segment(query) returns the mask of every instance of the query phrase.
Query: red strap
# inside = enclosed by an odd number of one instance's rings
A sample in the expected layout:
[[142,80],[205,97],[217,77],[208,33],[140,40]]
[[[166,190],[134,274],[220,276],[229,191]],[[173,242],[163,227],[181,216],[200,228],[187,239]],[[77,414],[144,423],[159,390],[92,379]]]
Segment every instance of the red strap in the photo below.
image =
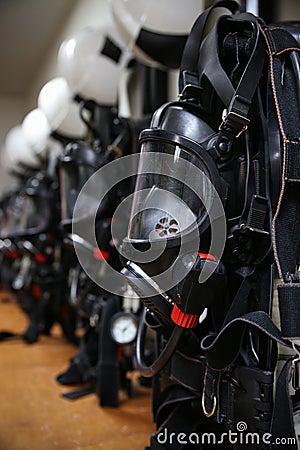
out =
[[176,304],[175,303],[171,314],[171,319],[178,325],[184,328],[192,328],[196,327],[199,322],[199,318],[200,316],[192,314],[185,313],[180,310]]

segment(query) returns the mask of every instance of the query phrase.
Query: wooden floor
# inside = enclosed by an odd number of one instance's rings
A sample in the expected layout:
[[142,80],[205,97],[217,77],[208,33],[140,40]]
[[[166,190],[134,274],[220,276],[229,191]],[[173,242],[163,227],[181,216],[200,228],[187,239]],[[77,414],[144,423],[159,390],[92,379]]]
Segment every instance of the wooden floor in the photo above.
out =
[[[97,449],[110,450],[143,450],[148,444],[154,428],[151,417],[151,392],[149,388],[134,384],[134,398],[128,399],[120,392],[121,406],[117,408],[100,408],[96,394],[92,394],[83,398],[73,401],[62,398],[60,394],[73,389],[60,386],[55,380],[56,375],[67,368],[69,359],[77,353],[77,348],[65,341],[61,334],[60,328],[56,326],[50,336],[42,336],[36,344],[28,345],[20,338],[16,337],[0,343],[0,450],[67,450],[76,449],[93,450]],[[13,297],[2,291],[0,291],[0,330],[22,333],[27,325],[27,319],[17,305]]]

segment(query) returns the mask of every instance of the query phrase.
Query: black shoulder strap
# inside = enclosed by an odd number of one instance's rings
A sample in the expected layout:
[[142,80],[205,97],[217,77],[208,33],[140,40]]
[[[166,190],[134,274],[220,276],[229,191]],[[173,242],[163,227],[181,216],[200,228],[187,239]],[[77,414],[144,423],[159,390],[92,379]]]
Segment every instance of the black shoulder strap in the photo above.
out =
[[[273,341],[292,348],[289,342],[282,339],[281,331],[275,325],[267,312],[261,310],[249,312],[249,297],[257,283],[257,278],[254,273],[253,275],[245,276],[234,298],[223,323],[221,329],[217,335],[211,334],[205,337],[201,343],[201,348],[206,354],[208,365],[215,370],[223,370],[230,366],[239,355],[245,333],[249,328],[253,328],[261,332],[261,334],[267,336]],[[268,270],[266,273],[268,277]]]
[[[220,17],[214,28],[205,39],[201,48],[200,56],[198,62],[198,73],[200,85],[202,77],[207,78],[226,109],[226,113],[220,126],[220,131],[229,134],[229,136],[238,137],[247,127],[249,123],[249,113],[254,95],[256,91],[261,78],[265,60],[265,45],[261,37],[257,18],[253,15],[249,13],[241,13],[231,17]],[[236,23],[243,24],[249,28],[253,37],[254,43],[245,68],[236,87],[234,87],[229,77],[222,66],[219,57],[219,40],[218,36],[219,32],[223,26],[225,21],[228,25]]]
[[[293,420],[292,411],[293,409],[291,396],[289,390],[289,386],[292,368],[293,366],[293,359],[289,359],[285,364],[278,378],[277,383],[275,399],[273,408],[274,412],[272,417],[271,428],[270,433],[271,431],[273,445],[271,445],[271,449],[285,449],[287,445],[283,445],[284,438],[294,439],[294,445],[288,445],[291,450],[298,448],[297,444]],[[281,446],[275,444],[278,437],[278,442],[282,442]]]
[[279,304],[282,334],[286,338],[291,340],[300,339],[300,282],[298,270],[300,262],[300,139],[300,48],[297,42],[291,34],[281,27],[272,27],[262,26],[261,30],[267,44],[270,62],[270,77],[273,100],[277,115],[277,125],[280,131],[282,160],[281,189],[273,221],[273,247],[278,270],[281,281],[278,287]]
[[[243,13],[232,15],[222,14],[218,19],[211,30],[204,39],[205,27],[214,8],[224,6],[236,14],[238,4],[223,1],[217,3],[200,15],[193,27],[187,42],[183,55],[180,73],[179,84],[180,93],[183,94],[184,90],[189,83],[190,78],[195,81],[191,84],[201,84],[202,77],[206,77],[222,102],[226,110],[220,126],[220,132],[231,140],[240,136],[246,129],[249,123],[249,113],[254,95],[257,89],[262,73],[265,60],[265,43],[261,37],[257,18],[250,13]],[[219,58],[219,33],[224,25],[230,27],[230,22],[247,26],[253,39],[253,44],[247,63],[237,86],[234,86],[224,69]]]
[[192,28],[186,43],[183,53],[181,61],[179,81],[179,92],[181,92],[184,87],[183,74],[185,71],[194,73],[197,72],[197,65],[198,61],[199,51],[204,35],[205,29],[213,12],[217,8],[225,8],[229,10],[228,14],[232,13],[233,14],[239,11],[239,4],[234,0],[222,0],[217,2],[213,5],[204,11],[196,20]]

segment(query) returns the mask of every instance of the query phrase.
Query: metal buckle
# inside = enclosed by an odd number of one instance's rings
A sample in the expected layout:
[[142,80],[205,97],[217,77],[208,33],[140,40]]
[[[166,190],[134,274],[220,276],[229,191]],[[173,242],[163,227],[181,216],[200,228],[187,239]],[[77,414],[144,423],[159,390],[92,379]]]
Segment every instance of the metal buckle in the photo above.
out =
[[232,121],[230,122],[233,123],[233,127],[231,127],[235,130],[237,128],[235,124],[242,125],[242,128],[235,134],[235,138],[238,138],[241,134],[247,130],[250,120],[243,116],[233,111],[227,112],[226,108],[223,112],[222,117],[222,122],[219,127],[219,131],[227,132],[226,127],[224,130],[224,127],[228,121]]
[[202,407],[204,415],[209,418],[213,416],[216,410],[217,402],[216,396],[214,394],[213,399],[213,405],[211,411],[207,411],[206,409],[205,402],[205,389],[203,390],[202,399]]
[[199,85],[198,74],[194,72],[190,72],[184,69],[183,73],[182,78],[183,76],[183,82],[184,86],[181,93],[179,93],[179,99],[187,99],[192,97],[197,98],[199,98],[201,93],[204,89]]
[[208,368],[206,368],[204,379],[204,385],[202,395],[202,409],[205,416],[208,417],[208,418],[213,416],[216,410],[217,404],[217,400],[216,395],[213,395],[212,398],[213,402],[212,409],[209,411],[208,412],[205,405],[206,395],[206,388],[207,378]]
[[179,99],[198,98],[199,98],[202,91],[202,88],[199,86],[195,84],[191,84],[191,83],[185,85],[181,93],[178,95]]

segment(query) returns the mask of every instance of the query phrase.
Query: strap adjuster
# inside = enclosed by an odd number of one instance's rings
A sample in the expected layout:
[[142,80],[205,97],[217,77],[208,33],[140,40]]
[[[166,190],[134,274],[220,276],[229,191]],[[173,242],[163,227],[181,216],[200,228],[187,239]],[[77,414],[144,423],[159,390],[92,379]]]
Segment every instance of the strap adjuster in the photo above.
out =
[[183,100],[191,98],[200,98],[201,92],[202,94],[203,89],[199,84],[198,75],[197,73],[191,72],[185,70],[182,75],[183,79],[183,84],[184,86],[181,93],[180,92],[179,97],[182,101]]

